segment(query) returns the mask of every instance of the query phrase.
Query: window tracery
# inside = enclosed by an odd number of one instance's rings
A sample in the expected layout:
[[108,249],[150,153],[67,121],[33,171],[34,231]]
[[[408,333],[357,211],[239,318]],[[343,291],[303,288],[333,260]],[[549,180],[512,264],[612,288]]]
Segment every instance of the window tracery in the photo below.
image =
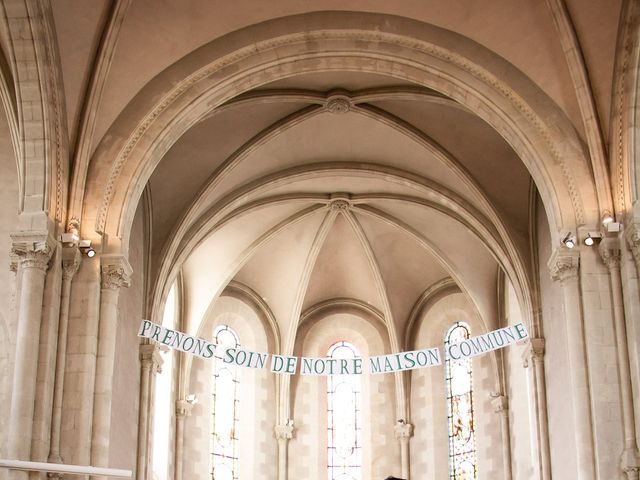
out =
[[[471,359],[467,358],[455,359],[447,357],[445,361],[446,386],[448,417],[450,480],[475,480],[477,476],[475,437],[475,424],[473,404],[472,367]],[[451,343],[456,343],[469,338],[471,333],[468,325],[463,322],[457,322],[447,332],[445,338],[445,352]]]
[[[328,457],[328,480],[362,480],[362,425],[361,402],[361,380],[359,375],[336,375],[327,376],[327,416],[328,422],[327,435]],[[334,344],[328,349],[327,357],[335,359],[352,359],[358,357],[359,353],[354,345],[344,341],[340,341]]]
[[238,480],[238,430],[239,380],[237,367],[223,362],[223,356],[226,348],[238,348],[240,344],[237,334],[228,325],[221,325],[214,330],[214,342],[217,346],[214,364],[214,374],[212,392],[212,429],[210,450],[211,454],[211,475],[213,480]]

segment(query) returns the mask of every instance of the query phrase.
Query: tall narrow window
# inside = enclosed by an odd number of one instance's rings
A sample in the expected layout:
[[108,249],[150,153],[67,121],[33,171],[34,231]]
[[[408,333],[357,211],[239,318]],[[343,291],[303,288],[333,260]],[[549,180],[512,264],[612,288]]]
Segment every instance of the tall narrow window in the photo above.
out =
[[[473,480],[477,479],[476,472],[475,427],[473,404],[472,375],[472,366],[471,359],[463,358],[457,360],[447,357],[445,361],[446,373],[446,384],[448,413],[450,480]],[[470,337],[470,330],[468,324],[461,322],[456,322],[448,331],[445,338],[445,350],[451,343],[458,343]]]
[[238,407],[239,399],[238,390],[239,382],[237,368],[222,361],[225,348],[238,348],[240,344],[236,334],[229,326],[223,325],[216,328],[214,332],[214,341],[217,345],[214,367],[212,410],[211,461],[211,474],[213,480],[238,480]]
[[[360,375],[330,375],[327,381],[328,415],[328,480],[361,480],[362,473],[361,388]],[[327,357],[337,359],[351,359],[359,356],[358,352],[354,345],[343,341],[333,344],[328,351]]]

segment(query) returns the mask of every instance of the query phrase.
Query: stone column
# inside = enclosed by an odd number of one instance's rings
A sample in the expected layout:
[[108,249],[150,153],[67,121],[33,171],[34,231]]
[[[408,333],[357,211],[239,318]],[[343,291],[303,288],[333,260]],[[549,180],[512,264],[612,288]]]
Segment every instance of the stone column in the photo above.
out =
[[596,479],[594,462],[595,458],[590,395],[587,354],[581,304],[581,297],[578,274],[579,268],[579,253],[578,248],[570,249],[560,246],[552,255],[548,263],[552,279],[561,283],[564,308],[564,316],[568,334],[567,339],[567,352],[569,360],[569,370],[571,381],[570,387],[577,456],[577,473],[576,480],[592,480]]
[[508,410],[508,400],[507,396],[500,394],[492,394],[492,398],[491,402],[495,413],[499,415],[501,427],[503,461],[504,479],[507,480],[512,480],[511,452],[510,441],[510,430]]
[[275,436],[278,442],[278,480],[287,480],[288,476],[288,441],[294,437],[294,430],[293,421],[291,420],[284,425],[275,425],[274,430]]
[[[533,401],[534,405],[536,428],[536,439],[535,443],[538,449],[536,463],[538,467],[541,480],[551,480],[550,448],[548,422],[548,416],[546,396],[546,387],[544,365],[544,353],[545,343],[543,338],[530,338],[523,355],[523,366],[530,369],[534,395]],[[508,416],[507,418],[507,429],[508,427]]]
[[184,422],[186,417],[190,416],[193,405],[192,403],[184,399],[176,401],[176,431],[175,454],[175,458],[174,463],[175,467],[174,474],[174,480],[182,480],[184,447]]
[[[118,300],[120,287],[129,287],[132,270],[124,255],[102,255],[101,260],[101,282],[99,327],[94,396],[93,419],[91,447],[91,466],[108,467],[111,414],[112,385],[118,318]],[[93,478],[103,480],[107,477],[95,476]]]
[[141,373],[138,436],[138,455],[137,462],[136,479],[143,480],[147,479],[147,472],[151,457],[150,453],[151,447],[150,441],[151,435],[150,421],[153,405],[152,399],[154,382],[152,381],[155,374],[160,372],[162,361],[157,345],[151,344],[141,344],[140,349]]
[[[15,366],[13,380],[7,443],[8,447],[8,458],[15,460],[30,460],[34,407],[38,364],[39,336],[41,324],[44,287],[48,264],[55,247],[53,239],[45,232],[21,232],[12,235],[12,253],[17,259],[20,277],[18,308],[18,320],[15,353]],[[12,471],[10,478],[17,480],[28,479],[28,473],[23,471]]]
[[[70,295],[72,280],[79,267],[81,260],[81,255],[77,247],[64,247],[62,253],[62,264],[63,268],[60,311],[56,357],[56,368],[53,399],[50,449],[48,461],[52,463],[63,463],[60,453],[60,434],[66,355]],[[62,474],[49,473],[48,478],[61,478]]]
[[399,441],[401,457],[401,475],[404,480],[409,480],[410,476],[410,469],[409,446],[410,439],[413,435],[413,425],[399,420],[394,426],[394,430],[395,438]]
[[599,252],[603,261],[608,268],[609,272],[615,330],[616,336],[618,370],[619,374],[621,396],[624,439],[624,449],[621,456],[621,467],[629,480],[638,480],[640,468],[640,454],[637,447],[630,367],[623,300],[620,267],[621,254],[618,238],[604,238],[599,245]]

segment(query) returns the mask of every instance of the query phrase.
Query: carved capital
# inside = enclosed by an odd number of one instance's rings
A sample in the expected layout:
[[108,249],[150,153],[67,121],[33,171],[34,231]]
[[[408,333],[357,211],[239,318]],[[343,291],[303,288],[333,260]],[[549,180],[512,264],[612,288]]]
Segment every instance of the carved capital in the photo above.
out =
[[22,231],[11,234],[12,243],[11,256],[16,259],[16,270],[18,265],[23,269],[27,269],[31,268],[46,271],[52,255],[55,250],[56,243],[50,235],[46,232],[38,232]]
[[154,344],[141,344],[140,347],[140,352],[139,356],[141,363],[143,369],[150,369],[152,373],[161,373],[162,369],[163,360],[160,354],[159,348]]
[[121,255],[103,255],[101,258],[101,285],[102,289],[116,290],[122,287],[128,287],[130,284],[130,280],[132,272],[132,268],[126,258]]
[[353,106],[352,102],[349,96],[345,94],[336,94],[329,95],[325,103],[325,110],[333,114],[343,114],[347,113],[352,110]]
[[527,369],[532,361],[540,361],[544,358],[545,348],[545,340],[542,338],[530,338],[525,345],[525,349],[522,355],[523,365]]
[[77,271],[81,263],[82,259],[82,255],[79,249],[75,245],[70,247],[63,247],[62,252],[63,279],[71,280]]
[[508,397],[504,395],[500,394],[491,394],[492,399],[491,402],[495,413],[508,413]]
[[640,454],[637,448],[628,448],[623,451],[621,458],[621,467],[623,471],[629,475],[630,474],[640,472]]
[[190,416],[192,411],[193,403],[189,402],[186,399],[176,400],[176,415],[179,417],[183,417]]
[[414,427],[412,424],[403,422],[397,422],[394,426],[394,434],[396,439],[408,439],[413,436]]
[[289,421],[286,425],[276,425],[274,428],[274,432],[276,439],[281,440],[288,440],[293,439],[295,431],[293,421]]
[[598,246],[598,250],[601,258],[603,262],[610,270],[616,268],[620,267],[621,256],[621,252],[619,242],[617,238],[613,237],[614,238],[603,238]]
[[554,281],[559,281],[563,282],[573,278],[577,278],[579,266],[579,252],[577,248],[570,249],[564,246],[556,249],[551,256],[548,262],[548,267],[550,271],[551,277]]
[[632,221],[625,229],[625,237],[634,258],[636,265],[640,265],[640,222],[636,221]]

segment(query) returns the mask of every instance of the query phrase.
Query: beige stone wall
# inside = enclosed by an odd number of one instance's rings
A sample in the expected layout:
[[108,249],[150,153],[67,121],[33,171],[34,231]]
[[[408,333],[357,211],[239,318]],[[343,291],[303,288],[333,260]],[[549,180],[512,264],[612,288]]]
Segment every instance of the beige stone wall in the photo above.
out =
[[[16,324],[15,307],[15,297],[16,275],[9,269],[10,259],[11,242],[9,234],[15,230],[18,210],[18,179],[17,168],[4,111],[0,108],[0,306],[0,371],[0,454],[6,452],[6,445],[7,423],[11,401],[11,387],[13,375]],[[6,469],[0,469],[0,479],[5,480],[8,476]]]
[[[411,442],[411,472],[419,478],[436,479],[449,478],[448,428],[444,366],[427,369],[413,370],[411,380],[411,421],[414,425],[415,435]],[[478,478],[503,478],[502,449],[502,441],[499,418],[493,410],[490,393],[496,391],[496,379],[495,360],[492,353],[473,358],[474,409],[476,425],[476,442]],[[473,335],[485,333],[485,328],[463,294],[451,294],[435,303],[423,316],[415,341],[415,348],[442,346],[446,332],[451,325],[459,320],[469,323]]]
[[[275,424],[275,380],[273,374],[265,370],[258,370],[239,368],[240,389],[239,406],[239,478],[246,479],[266,480],[276,478],[277,443],[273,435],[273,428]],[[188,385],[188,393],[197,395],[198,403],[193,407],[191,416],[187,417],[185,423],[183,479],[209,479],[211,470],[210,451],[210,441],[212,416],[212,383],[214,362],[209,360],[193,358]],[[269,351],[268,342],[268,335],[263,328],[257,315],[247,304],[231,297],[221,297],[216,303],[198,335],[203,338],[213,339],[213,332],[218,325],[224,324],[229,326],[238,334],[242,348],[249,350],[262,352]]]

